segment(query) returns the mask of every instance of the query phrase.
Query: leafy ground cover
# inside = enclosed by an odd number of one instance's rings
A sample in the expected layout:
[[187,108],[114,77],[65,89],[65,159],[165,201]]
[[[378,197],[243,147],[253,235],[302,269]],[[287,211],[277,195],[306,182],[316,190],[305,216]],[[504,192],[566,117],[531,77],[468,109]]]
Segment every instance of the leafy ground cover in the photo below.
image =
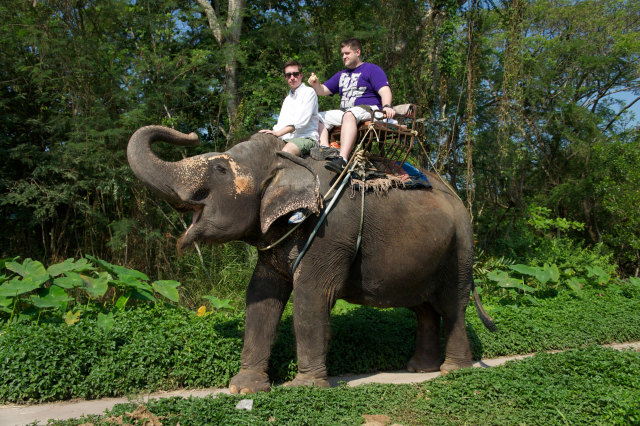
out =
[[157,416],[165,425],[212,424],[363,424],[367,415],[406,425],[414,424],[637,424],[640,420],[640,353],[629,351],[622,352],[598,347],[591,347],[555,354],[539,354],[531,358],[491,369],[467,369],[416,385],[365,385],[353,388],[341,387],[326,390],[306,388],[276,388],[268,394],[252,394],[253,407],[251,411],[235,409],[238,402],[248,396],[220,395],[216,397],[182,399],[174,398],[150,402],[142,407],[132,404],[117,405],[107,416],[96,416],[55,423],[64,425],[93,424],[108,424],[112,421],[122,421],[132,424],[144,417]]
[[[115,310],[113,326],[106,330],[98,324],[96,311],[90,308],[83,312],[78,321],[70,325],[64,322],[14,323],[0,333],[0,400],[5,402],[50,401],[74,398],[93,398],[131,394],[135,392],[195,387],[224,387],[239,368],[244,318],[242,312],[218,312],[200,316],[188,309],[158,304],[127,310]],[[584,299],[571,292],[560,292],[557,296],[539,300],[536,305],[505,305],[489,300],[484,305],[496,321],[498,332],[490,333],[481,324],[471,306],[467,312],[468,328],[475,359],[556,349],[577,348],[595,344],[640,340],[640,287],[627,283],[619,283],[596,289],[586,289]],[[329,375],[353,374],[384,370],[403,369],[412,352],[415,321],[411,312],[404,309],[376,309],[339,302],[332,316],[332,338],[328,361]],[[292,378],[296,368],[290,306],[285,313],[271,359],[270,376],[276,383]]]

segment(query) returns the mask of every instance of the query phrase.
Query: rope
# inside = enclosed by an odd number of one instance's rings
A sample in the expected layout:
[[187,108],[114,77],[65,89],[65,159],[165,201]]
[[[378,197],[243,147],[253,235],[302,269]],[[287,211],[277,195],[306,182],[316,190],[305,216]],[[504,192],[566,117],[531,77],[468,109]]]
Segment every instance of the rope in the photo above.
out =
[[325,209],[309,237],[305,245],[299,254],[297,258],[292,267],[292,275],[294,274],[297,267],[302,258],[311,244],[317,232],[321,225],[324,221],[331,210],[333,206],[339,197],[338,197],[344,188],[346,183],[351,177],[351,172],[349,172],[344,178],[338,190],[335,195],[332,199],[329,204]]
[[445,180],[442,177],[435,167],[422,143],[420,143],[420,145],[426,157],[430,164],[432,169],[436,175],[440,178],[440,180],[460,201],[464,203],[457,193],[449,183]]
[[[340,180],[341,182],[340,186],[320,217],[303,248],[297,258],[292,267],[292,275],[293,275],[299,263],[311,244],[319,228],[326,218],[338,198],[339,194],[343,191],[347,181],[351,178],[352,172],[358,169],[364,178],[365,174],[366,158],[362,146],[368,135],[372,130],[379,142],[379,136],[371,122],[368,128],[347,164],[323,198],[325,202]],[[359,231],[356,244],[356,254],[359,249],[361,243],[364,219],[364,214],[365,192],[363,188],[362,192],[361,213]],[[263,251],[271,249],[280,243],[290,235],[304,222],[306,218],[295,226],[275,242],[264,248],[258,248],[258,250]]]
[[[371,124],[355,150],[349,161],[339,176],[329,190],[323,199],[325,200],[335,187],[338,182],[342,179],[340,186],[333,197],[315,226],[307,241],[298,256],[292,267],[292,275],[293,275],[299,263],[311,244],[319,228],[326,218],[339,196],[343,191],[347,181],[351,178],[351,173],[357,169],[361,172],[361,176],[365,176],[364,172],[366,163],[366,159],[362,145],[368,134],[371,130],[378,136]],[[355,254],[359,249],[362,236],[364,217],[364,208],[365,192],[363,189],[362,194],[361,213],[359,231],[357,239]]]
[[274,247],[280,243],[296,230],[303,222],[304,224],[304,220],[300,222],[299,222],[279,239],[275,242],[266,247],[262,248],[258,248],[259,251],[265,251],[270,249]]

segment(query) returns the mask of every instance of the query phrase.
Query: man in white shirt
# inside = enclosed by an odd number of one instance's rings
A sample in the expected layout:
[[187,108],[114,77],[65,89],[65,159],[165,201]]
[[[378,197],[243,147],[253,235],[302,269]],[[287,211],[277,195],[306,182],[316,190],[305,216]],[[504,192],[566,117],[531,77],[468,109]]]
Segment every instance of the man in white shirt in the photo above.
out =
[[318,145],[318,101],[316,91],[302,83],[303,79],[302,66],[296,61],[288,61],[283,68],[285,78],[291,90],[283,102],[277,123],[272,130],[266,129],[258,131],[262,133],[271,134],[280,138],[286,142],[283,151],[299,156],[310,154],[310,149]]

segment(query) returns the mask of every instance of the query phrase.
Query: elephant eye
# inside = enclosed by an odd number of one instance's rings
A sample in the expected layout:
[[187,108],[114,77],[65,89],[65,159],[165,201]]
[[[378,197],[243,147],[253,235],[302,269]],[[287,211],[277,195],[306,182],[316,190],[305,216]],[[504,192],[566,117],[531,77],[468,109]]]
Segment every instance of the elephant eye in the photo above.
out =
[[223,174],[226,174],[227,170],[225,167],[219,164],[216,164],[214,168],[216,169],[214,170]]

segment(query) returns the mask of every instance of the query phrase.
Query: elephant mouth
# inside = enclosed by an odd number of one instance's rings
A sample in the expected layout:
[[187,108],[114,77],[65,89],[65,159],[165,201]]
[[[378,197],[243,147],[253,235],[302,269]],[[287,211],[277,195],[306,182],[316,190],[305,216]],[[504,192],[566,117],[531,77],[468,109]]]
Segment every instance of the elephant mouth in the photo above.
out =
[[185,249],[189,246],[196,240],[197,236],[197,232],[192,232],[195,228],[200,220],[204,209],[204,205],[190,205],[189,207],[183,206],[181,210],[183,212],[193,211],[192,220],[189,226],[183,234],[178,240],[177,245],[178,253],[181,255]]
[[192,221],[191,225],[188,228],[186,232],[188,233],[200,219],[202,215],[203,210],[203,206],[201,205],[196,205],[191,209],[193,210]]

